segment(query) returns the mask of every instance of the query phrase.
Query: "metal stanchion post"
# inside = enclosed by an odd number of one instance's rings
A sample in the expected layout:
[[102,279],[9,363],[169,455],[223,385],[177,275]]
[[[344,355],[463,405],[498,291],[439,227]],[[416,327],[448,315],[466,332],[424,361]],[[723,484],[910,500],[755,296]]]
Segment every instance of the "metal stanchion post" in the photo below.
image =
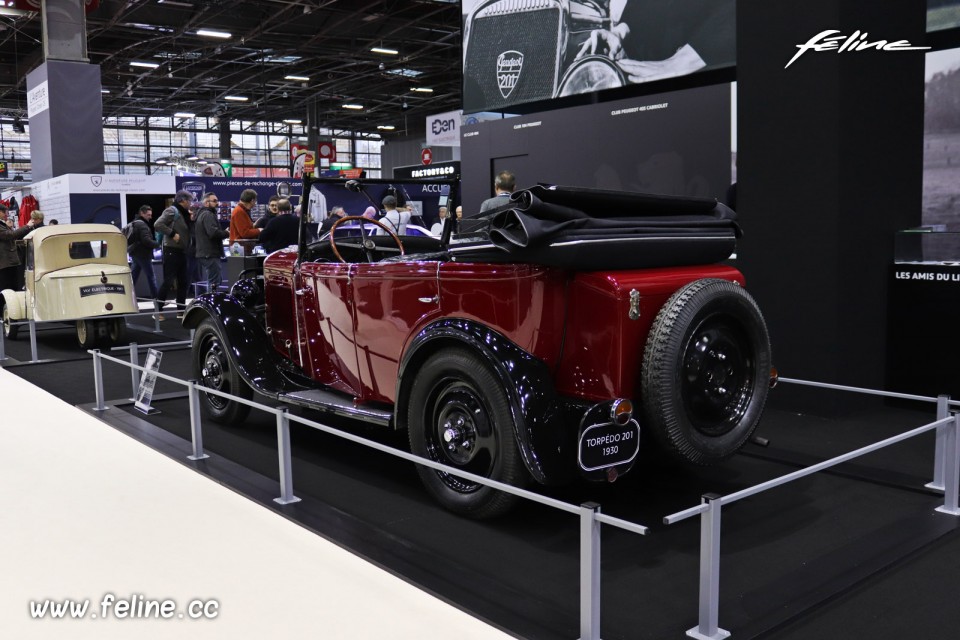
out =
[[34,320],[30,318],[29,323],[30,340],[31,354],[31,362],[35,362],[38,361],[38,354],[36,336],[36,324]]
[[102,368],[102,363],[100,357],[101,354],[99,349],[95,349],[93,353],[94,376],[95,386],[96,404],[94,408],[97,411],[105,411],[107,408],[104,399],[104,392]]
[[595,517],[600,511],[600,504],[589,502],[580,505],[580,640],[600,640],[600,623],[601,619],[600,600],[600,558],[601,554],[600,523]]
[[[950,426],[942,426],[937,428],[936,435],[934,459],[934,467],[933,480],[924,487],[937,491],[944,491],[944,477],[943,479],[945,457],[946,455],[945,440]],[[949,408],[950,396],[944,395],[940,395],[937,399],[937,420],[941,420],[949,417]]]
[[288,408],[284,407],[277,412],[277,426],[279,469],[281,496],[273,501],[284,505],[299,502],[300,498],[293,496],[293,489],[291,451],[289,425]]
[[187,458],[194,461],[205,459],[209,457],[203,449],[199,396],[196,379],[188,382],[188,393],[193,453]]
[[0,332],[0,363],[7,359],[5,355],[5,336]]
[[721,496],[714,494],[704,494],[701,502],[710,508],[701,513],[700,577],[699,586],[699,624],[686,632],[687,636],[701,640],[719,640],[730,637],[731,633],[718,627],[719,610],[719,571],[721,528]]
[[944,484],[944,505],[935,509],[940,512],[956,516],[960,515],[960,508],[958,508],[958,492],[960,492],[960,414],[953,416],[953,423],[947,427],[947,432],[944,444],[945,459],[943,480]]
[[139,361],[138,346],[136,342],[132,342],[130,345],[130,350],[129,355],[131,364],[134,365],[131,369],[132,389],[131,400],[136,401],[139,389],[140,373],[136,366],[139,366]]

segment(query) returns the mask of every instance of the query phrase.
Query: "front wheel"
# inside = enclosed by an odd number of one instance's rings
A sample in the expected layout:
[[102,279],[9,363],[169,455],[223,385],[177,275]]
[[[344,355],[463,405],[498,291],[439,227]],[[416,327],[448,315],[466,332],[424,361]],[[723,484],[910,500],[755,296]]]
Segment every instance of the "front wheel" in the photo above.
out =
[[[214,321],[208,318],[203,321],[195,331],[192,347],[192,355],[194,375],[201,385],[248,400],[253,396],[252,390],[241,378],[230,360],[223,340]],[[219,423],[230,424],[242,422],[249,413],[250,409],[248,405],[211,393],[200,393],[201,407],[204,413],[212,420]]]
[[2,315],[3,332],[5,337],[12,340],[16,339],[19,331],[19,325],[14,325],[12,320],[10,317],[9,305],[4,305]]
[[[490,479],[517,486],[524,486],[529,478],[517,447],[512,413],[503,385],[475,354],[462,349],[447,349],[432,356],[425,362],[411,388],[407,416],[411,451],[416,455]],[[518,500],[515,496],[449,473],[418,465],[417,470],[427,490],[448,510],[477,519],[496,517],[508,511]]]
[[698,464],[710,464],[731,456],[741,448],[757,426],[764,407],[770,380],[771,358],[767,327],[755,301],[744,289],[735,283],[718,279],[703,279],[692,282],[675,293],[662,308],[653,323],[645,349],[641,375],[641,392],[644,414],[651,431],[662,446],[681,459]]

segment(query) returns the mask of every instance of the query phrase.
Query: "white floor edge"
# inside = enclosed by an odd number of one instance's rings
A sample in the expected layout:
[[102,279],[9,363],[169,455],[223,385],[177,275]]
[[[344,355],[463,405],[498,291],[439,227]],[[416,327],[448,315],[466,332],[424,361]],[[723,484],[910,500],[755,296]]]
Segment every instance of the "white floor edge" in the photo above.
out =
[[[278,634],[291,638],[358,639],[489,639],[511,637],[137,442],[0,367],[0,572],[0,637],[21,639],[204,638],[263,638]],[[169,619],[119,617],[125,605],[103,604],[109,594],[145,611],[145,600],[173,601],[175,609]],[[58,603],[90,601],[83,619],[37,617],[30,611],[48,600]],[[216,617],[204,618],[203,607]]]

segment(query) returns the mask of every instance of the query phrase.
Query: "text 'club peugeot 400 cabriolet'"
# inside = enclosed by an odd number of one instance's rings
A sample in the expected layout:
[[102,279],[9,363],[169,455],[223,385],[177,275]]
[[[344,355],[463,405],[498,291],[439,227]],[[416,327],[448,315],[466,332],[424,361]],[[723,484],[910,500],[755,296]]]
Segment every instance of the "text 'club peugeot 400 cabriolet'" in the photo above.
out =
[[[411,452],[447,466],[513,485],[565,483],[577,478],[611,482],[635,465],[642,430],[667,452],[698,465],[728,459],[748,440],[758,423],[773,376],[766,324],[738,269],[721,264],[734,250],[738,228],[731,210],[713,200],[537,186],[514,194],[509,205],[486,215],[483,233],[459,236],[450,224],[441,238],[396,235],[385,225],[366,220],[364,236],[339,237],[336,227],[318,242],[280,250],[264,259],[262,278],[241,280],[227,293],[206,294],[197,298],[185,314],[184,325],[196,328],[193,346],[194,370],[202,385],[245,398],[256,392],[290,404],[349,416],[407,432]],[[499,515],[515,503],[514,496],[446,472],[418,467],[427,490],[448,509],[477,518]],[[213,394],[202,394],[205,413],[219,422],[234,423],[244,420],[249,407]],[[350,216],[336,223],[364,222]]]

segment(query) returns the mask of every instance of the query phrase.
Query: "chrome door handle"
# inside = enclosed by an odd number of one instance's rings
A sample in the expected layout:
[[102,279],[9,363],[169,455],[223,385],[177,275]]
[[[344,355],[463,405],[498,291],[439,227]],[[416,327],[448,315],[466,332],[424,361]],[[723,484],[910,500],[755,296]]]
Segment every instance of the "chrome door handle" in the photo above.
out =
[[439,296],[435,296],[431,297],[422,297],[418,298],[418,301],[429,304],[433,303],[434,304],[438,302],[439,302]]

